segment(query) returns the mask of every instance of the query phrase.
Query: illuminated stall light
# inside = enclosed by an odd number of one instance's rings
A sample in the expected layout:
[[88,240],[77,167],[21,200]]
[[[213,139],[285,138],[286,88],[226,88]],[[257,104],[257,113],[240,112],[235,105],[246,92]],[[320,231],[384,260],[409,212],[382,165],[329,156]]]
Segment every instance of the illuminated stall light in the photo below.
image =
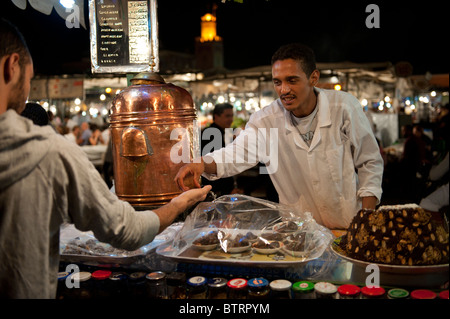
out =
[[364,107],[368,105],[368,100],[366,99],[362,99],[361,101],[361,105]]
[[436,91],[433,91],[429,94],[433,97],[437,96],[436,95]]
[[98,109],[94,108],[90,108],[89,110],[89,114],[94,117],[95,117],[97,116],[99,112]]
[[78,98],[77,97],[74,101],[74,102],[76,105],[80,105],[81,104],[81,100]]
[[107,100],[106,99],[106,98],[105,94],[101,94],[100,96],[100,100],[103,101]]
[[343,87],[339,84],[335,84],[337,85],[334,85],[334,90],[340,91],[342,88]]
[[112,92],[112,89],[109,87],[105,89],[105,92],[109,94],[110,93]]

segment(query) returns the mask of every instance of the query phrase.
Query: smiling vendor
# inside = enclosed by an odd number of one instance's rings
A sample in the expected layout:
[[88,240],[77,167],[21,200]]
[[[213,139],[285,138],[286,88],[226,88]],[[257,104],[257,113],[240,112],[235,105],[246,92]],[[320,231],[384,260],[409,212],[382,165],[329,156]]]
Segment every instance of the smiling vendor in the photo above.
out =
[[279,98],[267,106],[252,115],[243,132],[231,143],[224,148],[205,155],[201,159],[183,166],[178,173],[175,179],[181,189],[185,190],[184,177],[193,176],[197,187],[199,187],[198,178],[201,174],[211,180],[235,175],[261,162],[265,163],[268,171],[279,196],[280,203],[292,206],[301,211],[310,211],[317,222],[331,229],[345,229],[360,208],[375,208],[381,199],[382,189],[383,162],[380,151],[369,122],[358,100],[353,96],[345,92],[314,88],[319,81],[320,73],[316,68],[314,52],[309,48],[300,44],[290,44],[281,47],[272,57],[272,75],[274,86]]

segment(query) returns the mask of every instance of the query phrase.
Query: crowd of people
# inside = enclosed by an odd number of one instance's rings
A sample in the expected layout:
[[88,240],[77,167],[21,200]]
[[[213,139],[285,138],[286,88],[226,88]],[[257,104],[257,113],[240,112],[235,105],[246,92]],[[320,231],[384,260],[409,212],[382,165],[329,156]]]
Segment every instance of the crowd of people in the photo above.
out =
[[[418,123],[402,126],[402,138],[400,141],[403,147],[400,156],[391,158],[386,164],[383,181],[383,202],[387,204],[396,203],[414,203],[426,205],[432,200],[436,203],[428,209],[433,210],[444,210],[448,215],[448,190],[449,174],[448,170],[449,162],[449,105],[443,106],[440,114],[436,121],[432,123],[426,123],[431,133],[431,137],[423,132],[425,123]],[[440,189],[440,196],[427,197],[439,189]]]
[[39,103],[32,102],[28,102],[21,114],[23,116],[32,120],[34,124],[41,126],[49,125],[54,128],[54,130],[65,137],[72,142],[81,146],[90,145],[106,145],[110,139],[110,130],[108,125],[103,125],[101,127],[92,119],[88,119],[82,116],[81,112],[71,117],[67,114],[62,122],[59,117],[56,117],[51,110],[46,111]]

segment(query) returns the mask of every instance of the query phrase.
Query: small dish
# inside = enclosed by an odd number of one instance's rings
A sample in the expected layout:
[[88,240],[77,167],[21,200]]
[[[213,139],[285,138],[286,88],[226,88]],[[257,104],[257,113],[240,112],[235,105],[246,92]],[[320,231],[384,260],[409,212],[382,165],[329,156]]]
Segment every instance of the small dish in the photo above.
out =
[[192,246],[199,250],[206,251],[208,251],[216,249],[217,245],[218,244],[209,244],[205,245],[197,244],[192,244]]
[[284,245],[282,242],[278,241],[268,241],[266,244],[266,241],[260,240],[259,241],[254,243],[252,246],[253,250],[258,253],[266,255],[273,254],[279,251]]
[[230,247],[226,247],[225,245],[225,250],[223,246],[222,248],[225,253],[232,253],[230,254],[236,253],[240,253],[249,250],[251,247],[251,245],[249,244],[245,246]]
[[283,252],[287,255],[295,257],[306,257],[308,252],[305,248],[305,245],[300,245],[302,246],[297,245],[300,244],[295,242],[291,242],[282,247]]

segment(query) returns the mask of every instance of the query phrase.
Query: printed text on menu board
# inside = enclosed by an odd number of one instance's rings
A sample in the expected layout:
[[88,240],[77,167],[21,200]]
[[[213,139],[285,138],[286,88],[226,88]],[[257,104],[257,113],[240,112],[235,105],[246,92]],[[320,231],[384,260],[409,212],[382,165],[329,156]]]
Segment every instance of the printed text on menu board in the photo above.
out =
[[148,17],[148,4],[147,0],[141,1],[97,0],[96,4],[97,26],[97,53],[99,66],[120,66],[132,64],[149,64],[149,40]]

